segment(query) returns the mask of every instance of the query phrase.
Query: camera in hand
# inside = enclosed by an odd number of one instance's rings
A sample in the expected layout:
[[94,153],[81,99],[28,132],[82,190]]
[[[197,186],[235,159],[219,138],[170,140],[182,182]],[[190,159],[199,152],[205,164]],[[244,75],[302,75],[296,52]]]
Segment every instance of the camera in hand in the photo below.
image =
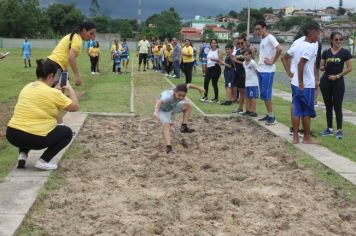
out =
[[67,85],[68,77],[68,72],[62,72],[60,79],[60,87],[62,88],[66,86]]

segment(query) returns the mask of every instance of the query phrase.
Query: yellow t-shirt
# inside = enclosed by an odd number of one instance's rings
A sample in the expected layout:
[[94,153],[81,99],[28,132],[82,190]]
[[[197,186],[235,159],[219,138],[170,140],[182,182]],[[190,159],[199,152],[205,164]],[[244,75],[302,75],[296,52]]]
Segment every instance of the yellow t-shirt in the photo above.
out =
[[169,52],[166,48],[166,50],[164,50],[164,55],[166,59],[170,62],[172,62],[172,56],[173,52],[172,48]]
[[[111,51],[111,55],[112,54],[116,51],[116,46],[117,45],[113,44],[110,51]],[[119,43],[117,47],[119,51],[123,51],[124,50],[122,46],[121,47],[121,43],[120,45]]]
[[160,51],[159,46],[155,46],[153,49],[153,52],[154,56],[160,56]]
[[[163,49],[164,50],[166,50],[167,46],[166,42],[165,44],[164,42]],[[169,46],[170,44],[170,48],[173,49],[173,47],[171,43],[168,43]]]
[[[63,70],[67,70],[67,67],[69,63],[69,54],[70,34],[69,34],[64,37],[61,40],[52,52],[50,56],[48,58],[60,65]],[[77,52],[78,56],[80,52],[83,44],[81,36],[77,34],[74,34],[71,44],[71,49],[72,49]]]
[[89,50],[89,54],[91,57],[95,57],[99,56],[101,52],[100,49],[101,48],[90,48]]
[[190,46],[184,46],[182,49],[182,54],[189,54],[192,56],[183,56],[183,63],[195,62],[194,61],[194,51],[192,47]]
[[7,126],[35,135],[45,136],[55,128],[57,124],[57,116],[60,110],[62,110],[71,104],[72,100],[67,97],[59,90],[51,87],[40,81],[36,81],[30,83],[23,88],[19,95],[18,101],[15,107],[13,115]]

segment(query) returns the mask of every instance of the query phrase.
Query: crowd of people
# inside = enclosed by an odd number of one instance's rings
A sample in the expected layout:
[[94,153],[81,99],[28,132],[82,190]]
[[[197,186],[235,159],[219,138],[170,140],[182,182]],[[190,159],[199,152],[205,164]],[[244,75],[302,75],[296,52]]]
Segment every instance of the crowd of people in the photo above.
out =
[[[155,106],[154,115],[162,124],[164,137],[167,147],[167,153],[173,153],[170,136],[171,116],[177,113],[183,112],[181,132],[188,133],[195,131],[188,126],[192,105],[184,99],[189,89],[197,89],[202,95],[201,102],[220,103],[218,82],[222,73],[225,80],[226,100],[220,105],[228,106],[235,103],[237,108],[233,112],[252,117],[257,117],[256,106],[256,98],[263,99],[266,109],[266,115],[259,119],[267,125],[276,124],[276,117],[273,112],[272,99],[272,90],[277,61],[282,54],[282,47],[275,37],[268,32],[265,21],[255,23],[256,34],[262,38],[258,50],[250,45],[246,34],[242,34],[230,43],[226,44],[224,52],[219,47],[217,39],[213,39],[208,43],[203,41],[197,50],[188,38],[182,44],[176,37],[161,43],[156,39],[148,41],[144,35],[137,45],[138,71],[151,69],[177,79],[184,73],[185,84],[181,84],[172,90],[167,90],[162,93]],[[77,111],[79,106],[73,89],[67,81],[63,85],[60,81],[70,65],[74,75],[76,86],[81,84],[80,74],[75,61],[81,50],[83,40],[87,41],[87,53],[90,58],[92,75],[99,75],[99,59],[101,55],[99,44],[95,39],[96,26],[90,22],[84,22],[61,40],[47,59],[37,60],[36,81],[26,85],[19,95],[14,114],[8,125],[7,136],[10,143],[19,148],[18,168],[24,168],[29,150],[47,148],[36,166],[41,169],[50,170],[58,167],[48,162],[71,141],[72,135],[70,128],[63,125],[62,110]],[[334,135],[333,126],[333,109],[336,115],[336,137],[342,140],[342,106],[345,89],[344,77],[352,70],[351,55],[349,51],[341,47],[342,35],[338,32],[332,33],[330,37],[331,47],[321,53],[320,32],[319,25],[311,23],[303,26],[304,36],[296,40],[281,58],[286,73],[290,78],[292,96],[291,115],[293,143],[299,143],[300,122],[303,127],[303,143],[310,144],[317,142],[310,137],[311,118],[316,117],[315,106],[317,91],[319,84],[326,109],[327,128],[319,133],[322,137]],[[113,62],[112,72],[118,74],[127,72],[129,61],[129,48],[125,38],[122,43],[116,39],[110,50],[110,57]],[[199,60],[204,78],[202,87],[192,84],[192,77]],[[31,46],[26,38],[23,49],[25,67],[30,65]],[[214,91],[214,99],[208,99],[210,80]],[[319,83],[319,70],[323,72]],[[259,59],[254,61],[257,54]]]

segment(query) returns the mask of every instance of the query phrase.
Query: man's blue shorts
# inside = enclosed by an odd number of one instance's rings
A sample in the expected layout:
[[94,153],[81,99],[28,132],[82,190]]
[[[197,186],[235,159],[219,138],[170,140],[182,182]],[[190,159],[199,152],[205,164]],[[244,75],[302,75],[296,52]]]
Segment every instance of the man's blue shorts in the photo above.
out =
[[271,101],[272,97],[272,88],[273,84],[274,72],[259,72],[258,74],[259,84],[260,94],[260,98],[265,101]]
[[316,114],[314,106],[315,88],[305,88],[302,90],[298,90],[300,89],[296,86],[292,85],[292,93],[293,101],[292,99],[293,109],[293,116],[299,117],[303,117],[308,116],[312,118],[316,117]]
[[246,97],[249,99],[254,99],[258,98],[258,86],[249,86],[247,87],[246,88]]

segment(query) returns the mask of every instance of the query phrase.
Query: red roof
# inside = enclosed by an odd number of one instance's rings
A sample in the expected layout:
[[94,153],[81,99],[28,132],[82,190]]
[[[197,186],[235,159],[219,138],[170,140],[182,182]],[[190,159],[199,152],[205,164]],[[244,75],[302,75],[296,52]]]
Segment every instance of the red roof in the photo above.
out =
[[181,30],[181,34],[201,34],[202,30],[194,28],[188,27],[182,27]]
[[220,27],[219,27],[215,25],[206,25],[206,27],[212,29],[213,32],[228,32],[230,31],[224,28]]

